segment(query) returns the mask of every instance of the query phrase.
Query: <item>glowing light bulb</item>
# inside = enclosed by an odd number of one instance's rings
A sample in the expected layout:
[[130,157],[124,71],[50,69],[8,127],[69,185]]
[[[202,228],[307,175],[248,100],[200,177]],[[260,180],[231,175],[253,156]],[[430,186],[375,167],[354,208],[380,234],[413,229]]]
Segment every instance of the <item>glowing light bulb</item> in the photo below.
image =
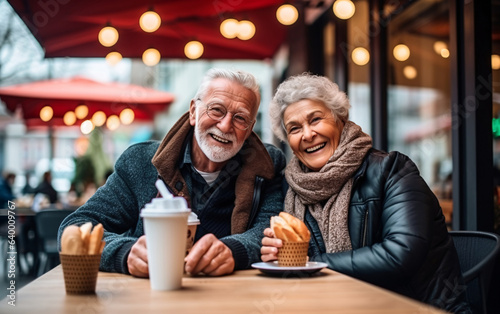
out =
[[91,119],[91,120],[95,126],[99,127],[103,125],[106,121],[106,114],[102,111],[98,111],[94,113]]
[[75,108],[75,112],[76,118],[81,119],[83,119],[87,117],[88,113],[88,107],[85,105],[80,105]]
[[500,68],[500,55],[494,54],[491,57],[492,69],[495,70],[499,70]]
[[239,22],[235,19],[226,19],[221,23],[220,27],[220,31],[222,35],[226,38],[231,39],[236,37],[238,33],[238,28]]
[[127,125],[131,124],[134,121],[135,115],[133,110],[129,108],[125,108],[127,109],[122,110],[119,117],[122,124]]
[[80,129],[83,134],[87,134],[91,133],[94,128],[94,127],[93,123],[89,120],[84,120],[80,126]]
[[159,62],[161,58],[160,52],[157,49],[151,48],[145,51],[142,56],[143,63],[148,66],[153,66],[159,63]]
[[338,0],[334,3],[333,7],[333,11],[336,16],[341,19],[345,20],[350,18],[354,15],[355,11],[355,6],[353,2],[349,0]]
[[406,45],[402,44],[399,44],[395,46],[393,50],[393,54],[396,60],[401,61],[405,61],[409,58],[410,54],[410,50],[409,49]]
[[358,47],[354,49],[351,54],[351,57],[354,63],[361,66],[365,65],[369,62],[370,58],[370,54],[369,54],[368,50],[362,47]]
[[139,24],[142,30],[150,33],[156,31],[161,25],[161,19],[159,15],[154,11],[146,11],[146,12],[142,14],[139,20]]
[[286,25],[291,25],[295,23],[297,21],[298,17],[298,11],[293,5],[287,4],[283,4],[285,5],[282,5],[277,9],[276,14],[277,19],[281,24]]
[[239,22],[238,27],[238,32],[237,37],[242,40],[247,40],[251,39],[254,35],[256,30],[255,26],[252,22],[247,20],[244,20]]
[[111,52],[107,54],[105,58],[107,63],[113,66],[120,62],[122,58],[122,55],[118,52]]
[[204,48],[202,44],[198,41],[190,41],[185,45],[184,52],[186,56],[190,59],[197,59],[201,57],[204,51]]
[[98,35],[98,39],[101,44],[102,45],[106,47],[110,47],[114,45],[118,40],[119,36],[118,32],[114,27],[110,26],[105,26],[107,27],[102,28],[99,33]]
[[72,111],[68,111],[68,113],[67,111],[63,117],[63,121],[65,125],[70,126],[76,123],[76,119],[77,121],[75,113]]
[[120,120],[117,115],[112,115],[110,116],[109,116],[106,122],[106,125],[109,130],[116,130],[120,125]]
[[406,78],[411,79],[415,79],[417,76],[417,71],[415,67],[411,66],[405,66],[403,69],[403,73]]
[[51,120],[53,116],[53,109],[49,106],[44,106],[40,111],[40,119],[45,122],[47,122]]

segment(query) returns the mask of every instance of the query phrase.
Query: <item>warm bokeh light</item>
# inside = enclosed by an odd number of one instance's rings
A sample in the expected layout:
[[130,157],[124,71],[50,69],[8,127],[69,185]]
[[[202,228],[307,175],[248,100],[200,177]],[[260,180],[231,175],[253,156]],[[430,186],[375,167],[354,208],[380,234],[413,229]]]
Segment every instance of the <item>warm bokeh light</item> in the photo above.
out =
[[437,41],[433,44],[433,48],[436,53],[436,54],[441,55],[442,53],[440,52],[444,49],[447,49],[447,44],[445,42],[441,41]]
[[51,120],[53,116],[53,109],[49,106],[44,106],[40,111],[40,119],[45,122],[47,122]]
[[204,51],[204,48],[200,41],[190,41],[185,45],[184,52],[186,56],[190,59],[197,59],[201,57]]
[[354,63],[361,66],[366,65],[369,61],[370,59],[370,55],[367,49],[362,47],[358,47],[354,49],[351,54],[351,57]]
[[114,51],[109,53],[108,53],[105,58],[107,63],[113,66],[120,62],[122,59],[122,55],[118,52]]
[[354,15],[355,11],[355,6],[353,2],[349,0],[336,0],[333,6],[333,11],[336,16],[341,19],[348,19],[352,17]]
[[68,126],[74,125],[77,119],[75,113],[73,111],[69,111],[64,114],[63,119],[64,124]]
[[410,50],[407,45],[401,44],[399,44],[394,47],[393,52],[394,58],[399,61],[405,61],[409,58],[410,54]]
[[450,51],[448,49],[444,48],[443,50],[442,48],[440,55],[444,58],[448,58],[450,55]]
[[142,14],[139,20],[139,24],[142,30],[150,33],[156,31],[161,25],[161,17],[154,11],[146,11],[146,12]]
[[494,54],[491,57],[492,69],[495,70],[499,70],[500,68],[500,55]]
[[97,127],[103,126],[106,121],[106,114],[102,111],[98,111],[94,113],[91,119],[92,123]]
[[94,128],[94,127],[93,123],[89,120],[84,120],[80,126],[80,129],[83,134],[87,134],[91,133]]
[[408,79],[415,79],[417,76],[417,71],[415,67],[411,66],[405,66],[403,70],[403,72],[404,76]]
[[222,35],[226,38],[231,39],[236,37],[238,33],[238,26],[239,24],[237,20],[235,19],[230,18],[223,21],[220,26],[220,31]]
[[110,26],[106,26],[100,30],[98,37],[98,39],[101,44],[102,45],[106,47],[110,47],[114,45],[118,40],[119,36],[118,32],[114,27]]
[[145,50],[142,56],[143,63],[148,66],[153,66],[159,63],[159,62],[161,58],[160,52],[156,49],[152,48]]
[[113,115],[109,116],[106,122],[106,125],[109,130],[116,130],[120,125],[120,120],[118,116],[116,115]]
[[282,5],[277,9],[276,14],[277,19],[281,24],[286,25],[291,25],[293,24],[297,21],[298,17],[298,11],[293,5],[287,4],[283,4],[285,5]]
[[135,115],[133,110],[129,108],[125,108],[127,109],[122,110],[119,117],[122,124],[127,125],[131,124],[134,121]]
[[242,40],[247,40],[251,39],[254,35],[256,31],[255,25],[250,21],[246,20],[244,20],[239,22],[238,27],[238,32],[237,37]]
[[87,117],[89,111],[87,106],[85,105],[80,105],[75,108],[75,114],[77,119],[83,119]]

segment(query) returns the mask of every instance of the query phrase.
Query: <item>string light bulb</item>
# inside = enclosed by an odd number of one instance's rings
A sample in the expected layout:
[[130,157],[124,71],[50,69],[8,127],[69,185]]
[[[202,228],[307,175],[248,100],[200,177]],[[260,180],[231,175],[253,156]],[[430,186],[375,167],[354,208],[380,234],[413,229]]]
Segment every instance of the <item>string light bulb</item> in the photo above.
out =
[[161,58],[160,52],[156,49],[154,48],[150,48],[145,51],[144,52],[142,56],[143,63],[148,66],[153,66],[159,63],[159,62]]
[[47,122],[51,120],[53,116],[53,111],[52,107],[48,106],[44,106],[40,111],[40,119],[45,122]]
[[161,26],[161,18],[158,13],[152,10],[151,10],[144,12],[141,16],[139,20],[139,24],[142,30],[149,33],[154,32]]
[[336,16],[341,19],[346,20],[350,18],[354,15],[355,11],[355,6],[353,2],[349,0],[336,0],[333,6],[333,11]]
[[500,68],[500,55],[494,54],[491,57],[492,69],[495,70],[499,70]]
[[113,115],[109,116],[106,122],[106,125],[108,129],[112,131],[117,129],[120,125],[120,120],[117,115]]
[[75,114],[77,119],[83,119],[87,117],[89,111],[87,106],[85,105],[80,105],[75,108]]
[[122,110],[119,117],[122,124],[127,125],[131,124],[134,121],[135,115],[133,110],[129,108],[126,108]]
[[393,49],[393,55],[396,60],[401,61],[405,61],[409,58],[410,54],[410,50],[407,45],[401,44],[397,44]]
[[102,111],[98,111],[94,113],[91,119],[92,123],[97,127],[103,126],[106,121],[106,114]]
[[77,119],[75,113],[73,111],[69,111],[64,114],[63,119],[64,124],[68,126],[74,125]]
[[197,59],[201,57],[204,51],[204,47],[201,42],[197,41],[190,41],[185,45],[184,52],[187,58],[192,59],[192,60]]
[[223,21],[220,26],[220,31],[221,33],[225,38],[232,39],[236,37],[238,33],[238,26],[239,22],[235,19],[230,18]]
[[94,128],[94,127],[93,123],[89,120],[84,120],[80,126],[80,129],[83,134],[88,134],[92,132]]
[[242,40],[247,40],[251,39],[254,35],[256,31],[255,25],[250,21],[246,20],[243,20],[239,22],[238,27],[238,32],[237,37]]
[[98,39],[101,44],[102,45],[106,47],[110,47],[114,45],[118,40],[119,36],[118,32],[114,27],[110,26],[105,26],[107,27],[102,28],[99,33],[98,35]]
[[109,53],[108,53],[105,58],[107,63],[113,66],[117,64],[122,60],[122,55],[118,52],[114,51]]
[[291,25],[295,23],[297,21],[298,17],[298,11],[293,5],[289,4],[283,4],[277,9],[276,14],[277,19],[281,24],[286,25]]
[[362,47],[358,47],[352,50],[351,57],[354,63],[360,66],[366,65],[369,61],[370,59],[370,55],[367,49]]
[[405,66],[403,69],[403,73],[406,78],[409,79],[415,79],[417,76],[417,71],[415,67],[411,66]]

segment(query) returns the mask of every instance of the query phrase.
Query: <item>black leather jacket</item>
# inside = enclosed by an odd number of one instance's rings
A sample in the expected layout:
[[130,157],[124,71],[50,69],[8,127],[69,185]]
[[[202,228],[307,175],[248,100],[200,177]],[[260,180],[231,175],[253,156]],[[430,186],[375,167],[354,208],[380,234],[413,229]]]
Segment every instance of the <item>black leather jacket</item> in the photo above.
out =
[[309,212],[306,212],[306,223],[312,232],[309,255],[311,260],[326,262],[329,268],[452,312],[467,312],[468,307],[465,301],[465,290],[456,251],[451,238],[448,234],[443,214],[437,199],[419,174],[417,167],[407,156],[397,152],[387,153],[371,149],[355,175],[349,208],[348,224],[353,250],[339,253],[325,253],[325,246],[316,222]]

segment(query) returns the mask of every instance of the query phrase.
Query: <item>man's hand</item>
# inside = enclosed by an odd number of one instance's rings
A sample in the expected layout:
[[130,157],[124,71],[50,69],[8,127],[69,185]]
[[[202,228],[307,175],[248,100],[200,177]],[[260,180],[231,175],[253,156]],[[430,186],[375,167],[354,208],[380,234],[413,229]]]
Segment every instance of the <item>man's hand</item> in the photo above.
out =
[[235,263],[232,255],[232,251],[222,242],[216,238],[213,234],[207,234],[198,240],[192,248],[190,252],[185,259],[185,272],[195,275],[199,273],[203,273],[210,276],[218,276],[232,273],[234,271]]
[[277,259],[278,248],[282,247],[282,240],[275,238],[274,237],[274,233],[272,229],[267,227],[264,231],[264,233],[265,237],[262,239],[261,256],[262,261],[265,262],[272,261]]
[[136,242],[132,247],[127,259],[128,270],[131,275],[138,277],[149,277],[148,262],[146,240],[146,235],[142,235]]

